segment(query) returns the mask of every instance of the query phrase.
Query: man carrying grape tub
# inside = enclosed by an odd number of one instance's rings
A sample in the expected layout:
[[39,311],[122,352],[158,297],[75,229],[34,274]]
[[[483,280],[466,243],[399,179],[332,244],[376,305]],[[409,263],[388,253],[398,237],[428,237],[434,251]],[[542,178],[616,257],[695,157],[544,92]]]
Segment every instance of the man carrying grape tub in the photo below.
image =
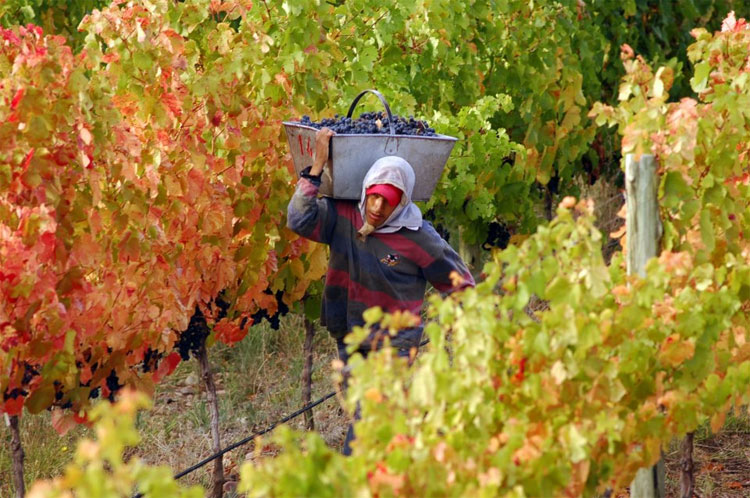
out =
[[[422,219],[421,210],[410,200],[416,179],[414,170],[405,159],[395,156],[387,156],[377,160],[364,177],[360,202],[318,197],[323,168],[328,159],[330,138],[335,133],[326,127],[317,131],[313,164],[303,170],[294,194],[289,204],[287,222],[289,228],[305,238],[330,245],[330,257],[322,303],[321,322],[336,340],[340,359],[346,363],[349,359],[343,337],[355,327],[364,325],[363,312],[370,307],[379,306],[386,312],[409,311],[419,316],[428,282],[442,293],[450,293],[475,284],[472,275],[458,254],[438,234],[430,223]],[[409,356],[411,350],[418,347],[422,334],[422,326],[400,331],[390,342],[400,356]],[[364,356],[382,346],[383,332],[375,330],[358,350]],[[351,425],[342,452],[349,454],[353,433]]]

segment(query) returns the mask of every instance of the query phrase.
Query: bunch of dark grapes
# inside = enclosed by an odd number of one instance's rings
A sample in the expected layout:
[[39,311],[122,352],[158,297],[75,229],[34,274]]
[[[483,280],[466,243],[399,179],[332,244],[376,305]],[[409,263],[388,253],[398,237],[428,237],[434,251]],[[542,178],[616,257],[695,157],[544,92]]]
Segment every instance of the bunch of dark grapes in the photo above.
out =
[[[325,118],[318,122],[311,121],[310,117],[306,115],[302,116],[300,124],[320,129],[326,127],[339,134],[390,134],[390,119],[382,112],[368,112],[360,114],[359,118],[354,119],[347,117],[342,117],[337,114],[332,118]],[[435,137],[437,133],[425,121],[417,120],[413,117],[406,118],[392,115],[395,135]]]
[[197,306],[186,330],[181,333],[174,347],[179,353],[183,361],[189,360],[191,352],[196,357],[199,352],[210,332],[204,316]]
[[[186,330],[181,333],[174,347],[179,353],[183,361],[187,361],[190,357],[190,355],[197,356],[206,339],[210,333],[210,330],[203,314],[197,306]],[[289,309],[287,305],[282,301],[283,292],[279,291],[274,294],[269,288],[264,291],[267,295],[274,295],[277,302],[277,313],[270,315],[264,310],[260,310],[251,315],[252,323],[257,325],[262,319],[267,319],[274,330],[278,330],[280,326],[280,317],[288,313]],[[218,308],[217,317],[219,320],[227,316],[230,305],[221,295],[215,299],[215,304]],[[243,329],[248,323],[244,319],[240,325]],[[143,359],[145,364],[149,353],[147,350],[147,358]]]
[[488,227],[488,233],[485,241],[482,246],[485,250],[489,250],[493,247],[503,249],[507,247],[510,240],[511,234],[506,225],[502,223],[495,222],[491,222]]
[[115,394],[125,385],[119,383],[119,379],[114,369],[113,369],[107,377],[106,380],[106,385],[110,392],[108,399],[110,402],[114,402]]
[[436,219],[437,217],[434,208],[431,208],[424,213],[424,219],[430,222],[435,230],[441,238],[450,243],[450,231],[443,225],[437,222]]
[[[273,330],[278,330],[280,326],[280,318],[289,312],[289,308],[283,301],[283,291],[278,291],[274,292],[270,289],[265,289],[264,293],[268,295],[273,295],[277,303],[277,312],[270,316],[266,310],[261,309],[251,315],[252,324],[258,324],[265,318],[268,322]],[[229,303],[224,300],[222,294],[214,301],[219,309],[218,318],[220,319],[225,317],[229,308]],[[247,320],[243,320],[239,326],[244,329],[247,324]]]
[[[33,366],[26,362],[23,363],[24,369],[24,374],[22,380],[22,386],[28,386],[32,379],[38,375],[39,375],[39,371]],[[7,401],[9,399],[15,399],[19,396],[28,396],[28,391],[20,387],[15,388],[10,390],[6,389],[3,393],[3,401]]]
[[15,388],[9,391],[6,390],[3,394],[3,400],[6,401],[9,399],[15,399],[19,396],[27,396],[29,392],[20,388]]
[[[269,315],[266,310],[262,309],[259,310],[251,316],[253,324],[259,324],[264,318],[269,322],[270,326],[273,330],[279,330],[280,326],[280,318],[288,313],[290,308],[282,301],[283,291],[277,291],[274,295],[271,290],[267,289],[264,293],[271,295],[273,294],[277,302],[277,311],[274,315]],[[244,327],[244,322],[241,327]]]
[[162,352],[148,348],[144,354],[144,358],[142,362],[142,368],[143,372],[148,372],[155,371],[158,367],[160,361],[164,355]]
[[68,409],[72,408],[72,403],[69,399],[63,402],[64,393],[64,389],[63,385],[60,381],[54,380],[53,384],[55,391],[55,405],[63,409]]
[[[54,401],[52,405],[63,409],[70,409],[73,405],[70,399],[67,399],[65,387],[59,380],[53,381],[54,395]],[[163,353],[149,348],[146,352],[141,366],[144,372],[154,371],[158,366],[159,361],[164,357]],[[115,370],[112,370],[105,380],[107,386],[110,392],[108,397],[109,401],[114,401],[115,394],[125,385],[120,383]],[[40,374],[39,370],[28,363],[24,363],[24,374],[21,382],[25,386],[29,384],[33,378]],[[19,396],[28,396],[29,392],[25,389],[21,388],[13,388],[15,389],[3,391],[3,400],[15,399]],[[97,399],[101,394],[101,387],[95,387],[89,392],[88,399]],[[90,365],[91,373],[95,373],[99,367],[99,363],[96,362]],[[91,380],[84,383],[79,381],[79,387],[87,387],[91,385]],[[88,362],[91,356],[89,351],[85,351],[83,355]],[[79,369],[84,365],[82,361],[77,361],[76,364]],[[111,353],[111,348],[107,350]]]
[[31,382],[33,378],[39,375],[39,370],[33,366],[26,362],[24,362],[24,374],[22,380],[22,385],[26,385]]
[[218,309],[217,319],[220,320],[226,317],[230,307],[230,303],[225,299],[225,295],[223,291],[215,298],[214,303]]

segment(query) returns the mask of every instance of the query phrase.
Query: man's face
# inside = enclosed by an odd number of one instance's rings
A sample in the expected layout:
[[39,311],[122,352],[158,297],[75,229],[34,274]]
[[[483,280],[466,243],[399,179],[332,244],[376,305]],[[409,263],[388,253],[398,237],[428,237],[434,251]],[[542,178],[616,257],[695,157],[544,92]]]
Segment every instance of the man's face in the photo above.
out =
[[382,195],[375,193],[369,194],[366,196],[365,210],[366,221],[371,225],[376,228],[383,224],[390,216],[392,214],[396,207],[389,204],[387,200]]

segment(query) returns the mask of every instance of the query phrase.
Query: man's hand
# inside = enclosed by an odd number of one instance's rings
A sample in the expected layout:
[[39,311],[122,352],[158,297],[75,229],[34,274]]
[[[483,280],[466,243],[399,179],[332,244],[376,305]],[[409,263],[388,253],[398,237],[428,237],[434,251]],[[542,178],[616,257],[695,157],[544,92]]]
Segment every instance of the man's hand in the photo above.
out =
[[336,133],[325,126],[316,132],[315,151],[313,165],[309,174],[313,176],[317,176],[321,174],[324,166],[328,159],[329,153],[329,145],[331,137]]

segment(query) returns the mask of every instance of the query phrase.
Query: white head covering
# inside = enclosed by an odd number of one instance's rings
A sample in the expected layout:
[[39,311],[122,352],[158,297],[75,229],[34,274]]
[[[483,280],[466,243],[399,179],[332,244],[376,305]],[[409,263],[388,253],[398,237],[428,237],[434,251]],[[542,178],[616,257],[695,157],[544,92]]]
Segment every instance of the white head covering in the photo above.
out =
[[[392,233],[404,228],[417,231],[422,225],[422,215],[420,210],[411,200],[413,190],[415,182],[415,174],[411,165],[401,157],[395,156],[386,156],[374,162],[364,179],[361,198],[359,205],[360,211],[364,224],[359,233],[363,238],[372,233]],[[372,227],[366,220],[365,212],[366,202],[366,190],[371,186],[380,184],[389,184],[401,190],[402,194],[400,203],[382,225],[377,228]]]

